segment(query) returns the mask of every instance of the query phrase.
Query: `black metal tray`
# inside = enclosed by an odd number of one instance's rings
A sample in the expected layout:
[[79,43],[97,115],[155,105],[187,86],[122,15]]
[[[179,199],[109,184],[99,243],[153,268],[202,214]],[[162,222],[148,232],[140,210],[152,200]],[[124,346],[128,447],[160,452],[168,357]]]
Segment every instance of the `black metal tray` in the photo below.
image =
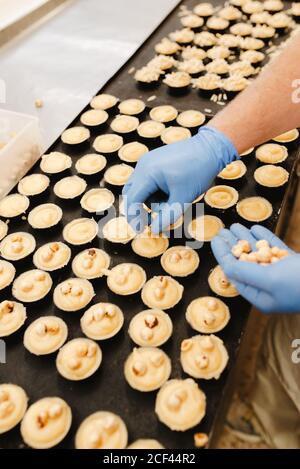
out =
[[[196,109],[200,110],[208,116],[212,116],[223,108],[221,105],[198,93],[198,91],[190,86],[185,92],[179,95],[174,95],[164,83],[163,85],[161,78],[157,86],[148,88],[144,86],[140,86],[134,79],[134,71],[146,65],[155,55],[154,47],[163,37],[168,37],[169,33],[183,27],[178,16],[180,5],[186,5],[191,11],[199,2],[199,0],[187,0],[181,2],[166,18],[137,51],[115,75],[104,88],[105,92],[109,89],[109,92],[118,96],[122,99],[140,96],[144,101],[151,97],[156,96],[155,100],[149,102],[150,108],[158,104],[171,104],[177,106],[180,110]],[[272,41],[275,46],[288,38],[289,32],[280,35]],[[218,0],[211,0],[210,3],[217,7],[225,3]],[[291,7],[292,2],[284,0],[285,10]],[[265,52],[269,49],[270,45],[266,43],[265,47],[260,51]],[[261,65],[265,65],[270,60],[267,53],[266,58]]]
[[[103,352],[103,361],[99,370],[88,380],[81,382],[72,382],[64,380],[55,370],[55,356],[37,357],[28,353],[22,343],[24,328],[7,339],[7,364],[0,364],[0,382],[12,382],[23,386],[30,398],[30,403],[46,396],[61,396],[71,405],[73,414],[73,424],[70,432],[59,447],[70,448],[74,447],[74,435],[81,421],[91,413],[98,410],[110,410],[120,415],[127,424],[130,443],[138,438],[156,438],[167,448],[193,448],[193,434],[197,431],[212,433],[213,427],[220,410],[230,372],[234,368],[235,360],[249,311],[251,306],[240,297],[228,300],[224,299],[231,309],[231,320],[224,330],[216,334],[224,340],[230,356],[229,364],[219,380],[200,380],[199,384],[207,396],[207,413],[201,424],[189,431],[182,433],[173,432],[159,422],[154,412],[155,392],[147,393],[140,393],[131,389],[125,381],[123,374],[123,364],[134,345],[129,338],[127,332],[129,322],[135,314],[145,308],[139,295],[128,297],[117,296],[107,289],[105,279],[101,279],[95,284],[96,296],[93,302],[110,301],[120,306],[124,311],[125,323],[121,332],[110,340],[99,342]],[[172,360],[172,378],[186,377],[181,368],[179,360],[180,350],[180,342],[185,338],[196,334],[185,321],[185,310],[190,301],[196,297],[211,294],[207,281],[208,273],[216,264],[208,243],[198,251],[201,259],[200,267],[194,275],[181,281],[185,288],[183,300],[169,312],[175,326],[172,338],[162,347]],[[146,269],[148,278],[163,272],[158,259],[148,261],[135,255],[129,245],[122,247],[114,245],[97,238],[93,245],[104,248],[112,257],[112,266],[125,261],[136,262]],[[65,313],[55,309],[50,295],[40,306],[28,306],[27,326],[39,316],[53,314],[63,318],[67,322],[69,329],[69,339],[82,335],[79,325],[80,313]],[[30,232],[36,237],[37,247],[47,242],[61,239],[61,229],[56,233],[32,230],[25,219],[9,223],[9,232],[20,230]],[[252,195],[259,195],[253,176],[257,164],[253,155],[244,157],[248,170],[244,184],[238,189],[242,198]],[[94,132],[87,147],[79,150],[70,150],[58,140],[48,151],[64,151],[73,157],[73,166],[69,174],[75,174],[74,166],[77,159],[84,154],[91,152],[93,140],[98,132]],[[19,426],[8,433],[0,436],[0,448],[13,448],[24,447],[20,434]],[[269,198],[274,208],[273,216],[264,224],[269,228],[275,230],[283,203],[283,193]],[[78,203],[62,204],[64,214],[62,222],[63,226],[73,219],[84,215]],[[115,93],[123,98],[137,95],[136,90],[128,88],[128,95],[125,86],[120,86],[119,94],[118,75],[105,88],[106,92]],[[285,165],[288,171],[293,173],[297,156],[297,142],[289,148],[290,155]],[[226,226],[239,219],[233,209],[220,215]],[[49,202],[62,203],[54,196],[51,183],[50,194],[31,204],[30,209],[38,203]],[[17,267],[17,275],[23,271],[32,268],[31,259]],[[72,275],[70,267],[55,280],[55,284]],[[177,101],[172,98],[171,103],[181,109],[186,108],[181,100]],[[98,187],[99,179],[93,184],[89,183],[88,188]],[[181,240],[171,240],[171,244],[182,244]],[[39,172],[38,163],[30,172]],[[109,165],[118,161],[108,157]],[[156,103],[165,101],[160,96]],[[79,117],[72,124],[79,124]],[[6,299],[0,294],[0,301]]]

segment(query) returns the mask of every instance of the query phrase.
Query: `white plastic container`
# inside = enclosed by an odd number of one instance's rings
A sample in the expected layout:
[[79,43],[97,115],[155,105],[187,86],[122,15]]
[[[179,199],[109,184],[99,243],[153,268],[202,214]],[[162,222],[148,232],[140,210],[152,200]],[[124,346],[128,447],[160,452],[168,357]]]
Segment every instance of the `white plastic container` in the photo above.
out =
[[16,184],[28,171],[40,157],[42,152],[42,138],[38,118],[29,115],[17,113],[0,109],[0,199],[7,195]]

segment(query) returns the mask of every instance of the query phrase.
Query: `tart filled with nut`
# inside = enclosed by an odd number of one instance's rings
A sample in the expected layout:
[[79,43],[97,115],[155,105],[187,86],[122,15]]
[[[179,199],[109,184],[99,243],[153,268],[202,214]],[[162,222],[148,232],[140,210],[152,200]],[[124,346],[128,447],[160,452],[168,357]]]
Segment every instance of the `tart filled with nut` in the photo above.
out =
[[196,382],[193,379],[189,378],[184,380],[178,379],[171,379],[164,384],[157,394],[155,408],[158,419],[173,431],[185,431],[195,426],[200,423],[204,416],[206,411],[206,396],[198,386]]
[[28,402],[28,398],[25,392],[21,387],[14,384],[0,384],[0,434],[6,433],[18,425],[23,418],[27,408]]
[[117,415],[111,412],[103,411],[99,411],[90,415],[82,422],[77,431],[75,438],[75,445],[76,449],[126,449],[128,438],[128,434],[126,426],[123,420]]
[[13,301],[5,300],[0,303],[0,337],[5,337],[9,336],[21,328],[25,322],[27,316],[26,313],[26,308],[20,303]]
[[130,322],[128,332],[131,339],[138,345],[146,347],[146,346],[157,347],[163,344],[171,337],[173,329],[173,324],[168,314],[161,310],[155,309],[151,309],[142,311],[134,316]]
[[82,331],[87,337],[96,340],[106,340],[116,335],[122,327],[124,322],[124,316],[122,310],[118,306],[111,303],[97,303],[89,308],[82,317],[80,323]]
[[45,316],[37,319],[33,322],[30,325],[26,330],[24,336],[24,346],[29,352],[35,355],[45,355],[53,353],[59,349],[63,345],[67,338],[68,332],[67,326],[63,320],[55,316]]
[[85,279],[75,278],[71,278],[62,282],[55,287],[53,294],[53,301],[56,307],[61,310],[70,312],[77,311],[87,306],[91,301],[95,295],[94,289],[92,285],[89,281]]
[[21,431],[22,437],[25,443],[32,448],[37,449],[46,449],[54,447],[62,441],[70,430],[72,419],[72,415],[71,410],[67,403],[62,399],[58,397],[48,397],[41,399],[30,406],[25,414],[21,424]]
[[149,392],[160,388],[168,379],[171,373],[171,362],[168,356],[161,350],[155,347],[142,347],[140,348],[134,348],[133,352],[130,354],[125,363],[124,368],[125,379],[132,388],[142,392]]
[[228,354],[222,340],[213,334],[212,334],[208,336],[197,335],[188,339],[184,339],[181,344],[181,355],[180,359],[184,372],[197,379],[211,379],[213,378],[218,379],[228,363]]
[[58,372],[66,379],[73,381],[83,380],[94,374],[100,366],[102,359],[102,353],[98,344],[92,340],[85,338],[76,338],[66,343],[60,350],[56,359],[56,364]]

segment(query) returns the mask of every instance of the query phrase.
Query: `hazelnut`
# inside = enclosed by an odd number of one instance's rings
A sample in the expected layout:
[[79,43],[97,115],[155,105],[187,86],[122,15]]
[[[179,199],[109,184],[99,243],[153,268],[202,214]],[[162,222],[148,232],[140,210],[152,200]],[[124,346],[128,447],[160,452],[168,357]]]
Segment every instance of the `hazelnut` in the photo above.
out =
[[50,249],[42,253],[42,256],[41,254],[42,259],[46,262],[50,261],[53,257],[53,253]]
[[101,321],[103,318],[105,313],[104,312],[102,308],[100,308],[96,311],[94,311],[91,315],[92,321],[95,320],[97,322]]
[[252,262],[256,263],[257,261],[257,257],[256,252],[252,252],[248,254],[247,262],[248,260],[248,262]]
[[173,264],[178,263],[181,259],[181,257],[179,253],[177,252],[175,252],[171,254],[169,258],[169,262]]
[[281,248],[277,254],[278,259],[279,258],[283,258],[288,256],[289,254],[287,250],[282,249]]
[[109,433],[111,434],[111,433],[115,432],[118,427],[118,423],[115,417],[113,416],[107,416],[104,421],[103,424],[104,429]]
[[195,361],[197,365],[200,369],[204,369],[208,367],[208,358],[207,356],[203,354],[204,355],[199,355],[195,357]]
[[4,314],[6,314],[11,313],[14,309],[14,303],[11,301],[4,301],[1,308],[1,312]]
[[35,280],[40,281],[44,281],[46,277],[46,274],[44,272],[40,271],[36,272],[34,276]]
[[239,259],[241,261],[245,261],[247,262],[248,260],[248,256],[250,256],[246,253],[242,253]]
[[13,243],[17,242],[21,242],[23,238],[22,237],[20,234],[16,234],[11,237],[13,238],[11,238]]
[[186,352],[191,349],[193,344],[191,340],[189,339],[184,339],[181,343],[181,350],[182,352]]
[[230,286],[230,283],[224,273],[223,272],[222,276],[220,276],[219,282],[222,288],[226,288]]
[[4,418],[9,416],[12,412],[14,410],[14,406],[13,402],[7,400],[0,403],[0,418]]
[[218,308],[218,304],[216,299],[212,298],[210,299],[208,299],[207,304],[207,309],[210,311],[214,311]]
[[50,418],[56,418],[60,417],[63,411],[63,409],[61,405],[57,403],[55,404],[53,404],[49,409],[48,413]]
[[240,258],[241,254],[242,256],[243,251],[241,247],[237,245],[233,246],[233,247],[231,251],[233,255],[237,258]]
[[86,356],[88,352],[88,345],[86,343],[82,342],[83,343],[78,344],[76,348],[76,352],[77,356],[82,357]]
[[75,358],[70,358],[68,362],[68,367],[73,370],[75,370],[79,368],[80,368],[81,364],[81,361],[78,359],[74,357]]
[[83,259],[82,264],[82,265],[84,269],[88,269],[92,267],[93,265],[93,260],[89,258],[85,258],[87,259]]
[[275,263],[279,261],[280,259],[278,257],[272,256],[270,261],[271,263]]
[[156,353],[151,358],[151,363],[156,367],[157,367],[161,366],[164,361],[164,355],[162,353],[158,352]]
[[57,243],[52,243],[50,246],[50,250],[53,252],[57,252],[59,249],[59,244]]
[[45,323],[41,322],[40,322],[36,325],[35,330],[37,334],[37,335],[41,336],[41,337],[46,335],[47,331],[47,327]]
[[70,293],[71,291],[71,287],[70,283],[64,283],[63,285],[62,283],[60,290],[61,288],[61,293],[65,295]]
[[155,315],[151,314],[147,314],[144,321],[147,327],[149,327],[151,329],[155,327],[159,324],[158,318]]
[[187,260],[191,258],[191,251],[188,247],[187,249],[181,250],[179,254],[180,254],[180,255],[183,259],[187,259]]
[[178,411],[181,406],[182,401],[181,400],[175,393],[168,398],[167,403],[168,408],[173,411]]
[[9,393],[8,392],[4,390],[0,390],[0,403],[5,402],[3,401],[8,401],[10,396],[9,397]]
[[74,296],[79,296],[83,294],[83,290],[82,287],[75,285],[74,284],[71,288],[71,295]]
[[194,434],[194,443],[195,447],[199,448],[203,447],[207,444],[208,440],[208,435],[204,433],[199,433],[201,432]]
[[165,295],[165,293],[162,287],[157,287],[159,288],[155,288],[154,292],[153,292],[155,297],[157,300],[161,300]]
[[116,309],[114,305],[107,305],[106,310],[106,315],[111,318],[115,317],[116,315]]
[[145,363],[140,360],[136,360],[133,364],[132,366],[132,370],[135,375],[138,376],[142,376],[146,373],[147,369],[147,367]]
[[257,250],[260,250],[262,248],[269,248],[269,244],[268,241],[264,240],[260,240],[256,242],[256,246]]
[[47,332],[53,334],[55,334],[59,332],[60,328],[60,327],[56,322],[52,322],[51,324],[46,325]]
[[95,343],[94,345],[93,343],[88,346],[88,348],[87,357],[91,358],[92,357],[96,354],[97,347]]
[[270,262],[272,255],[269,247],[261,247],[257,252],[256,254],[258,262],[263,262],[267,263]]
[[17,241],[12,243],[12,251],[16,253],[20,253],[23,249],[23,245],[22,242]]
[[88,256],[93,257],[97,256],[96,255],[96,253],[95,249],[89,249],[88,252]]
[[89,440],[93,448],[100,448],[102,444],[102,439],[101,435],[99,431],[95,430],[89,436]]
[[43,428],[44,428],[48,421],[48,412],[46,411],[41,411],[39,415],[37,417],[37,424],[40,429]]
[[188,395],[187,391],[184,389],[179,389],[175,391],[175,395],[181,400],[181,402],[185,401],[187,399]]
[[204,322],[206,325],[210,325],[214,323],[216,319],[216,316],[212,313],[210,312],[206,312],[204,315]]
[[143,328],[140,333],[141,338],[146,341],[151,340],[153,337],[153,333],[151,329],[147,328]]
[[162,288],[166,288],[168,284],[168,279],[166,277],[162,276],[159,279],[161,289]]
[[246,240],[240,240],[238,241],[238,245],[240,248],[241,246],[242,252],[247,253],[251,252],[251,248],[250,243]]
[[275,256],[277,256],[280,251],[280,248],[276,246],[275,246],[271,248],[271,253]]

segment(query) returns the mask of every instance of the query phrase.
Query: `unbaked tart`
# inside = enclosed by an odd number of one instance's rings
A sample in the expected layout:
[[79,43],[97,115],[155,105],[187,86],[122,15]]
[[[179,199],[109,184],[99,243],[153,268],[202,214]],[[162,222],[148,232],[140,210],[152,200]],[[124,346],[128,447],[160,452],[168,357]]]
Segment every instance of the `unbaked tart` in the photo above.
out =
[[71,410],[67,403],[62,399],[58,397],[46,397],[39,400],[30,406],[25,414],[21,424],[21,434],[25,443],[32,448],[37,449],[46,449],[54,447],[62,441],[70,430],[72,419],[72,415]]
[[26,308],[20,303],[13,301],[5,300],[0,303],[0,337],[5,337],[9,336],[21,328],[25,322],[26,318]]
[[142,289],[146,281],[146,274],[143,268],[137,264],[131,263],[123,263],[119,264],[111,269],[107,277],[107,285],[110,290],[119,295],[130,295],[136,293]]
[[227,278],[219,265],[210,272],[208,279],[208,283],[210,287],[213,292],[220,296],[227,297],[235,297],[240,295],[234,286]]
[[59,374],[66,379],[73,381],[77,381],[86,379],[95,373],[101,365],[102,357],[102,352],[98,344],[91,339],[83,338],[76,338],[69,341],[60,349],[56,359],[56,364]]
[[17,277],[14,281],[12,288],[12,293],[15,298],[22,302],[29,303],[41,300],[43,298],[48,294],[52,286],[52,281],[51,277],[48,273],[38,269],[34,269],[29,271],[24,272]]
[[72,262],[72,268],[73,272],[77,277],[85,279],[94,279],[102,277],[106,271],[109,267],[110,263],[110,256],[106,252],[101,249],[97,248],[90,248],[81,252],[75,256]]
[[218,332],[226,326],[230,319],[230,314],[228,306],[220,299],[208,296],[195,298],[188,306],[186,313],[186,319],[193,329],[201,333],[205,333],[205,334]]
[[32,322],[25,332],[24,337],[24,347],[31,353],[38,356],[50,354],[56,352],[64,343],[67,339],[68,333],[68,329],[66,323],[58,317],[54,316],[45,316],[39,318]]
[[72,312],[77,311],[87,306],[91,301],[95,295],[94,289],[92,285],[89,281],[85,279],[75,278],[70,278],[58,284],[55,288],[53,294],[53,301],[56,307],[63,311]]
[[126,426],[123,420],[117,415],[111,412],[105,411],[99,411],[90,415],[82,422],[77,431],[75,438],[75,445],[76,449],[125,449],[128,441],[128,434]]
[[205,415],[206,409],[206,396],[198,386],[198,385],[193,379],[190,378],[186,379],[172,379],[166,382],[158,392],[156,398],[155,409],[158,419],[173,431],[185,431],[199,424]]
[[136,314],[131,320],[128,331],[130,337],[137,345],[146,347],[148,346],[157,347],[163,344],[171,337],[173,329],[172,322],[168,314],[161,310],[155,309],[148,309]]
[[142,347],[138,348],[134,348],[132,353],[130,354],[125,362],[124,371],[125,379],[132,388],[142,392],[150,392],[159,389],[168,379],[171,373],[171,361],[164,351],[155,347]]
[[188,339],[184,339],[181,343],[181,354],[180,359],[182,367],[185,373],[197,379],[219,379],[228,362],[228,354],[222,340],[215,335],[211,334],[212,335],[197,335]]
[[155,276],[147,281],[143,287],[141,295],[143,303],[150,308],[155,309],[161,309],[163,310],[173,308],[182,298],[184,289],[182,285],[170,276]]
[[83,315],[80,322],[82,332],[88,337],[95,340],[105,340],[111,338],[117,334],[123,326],[124,320],[124,316],[122,310],[116,305],[109,303],[97,303],[90,307]]

